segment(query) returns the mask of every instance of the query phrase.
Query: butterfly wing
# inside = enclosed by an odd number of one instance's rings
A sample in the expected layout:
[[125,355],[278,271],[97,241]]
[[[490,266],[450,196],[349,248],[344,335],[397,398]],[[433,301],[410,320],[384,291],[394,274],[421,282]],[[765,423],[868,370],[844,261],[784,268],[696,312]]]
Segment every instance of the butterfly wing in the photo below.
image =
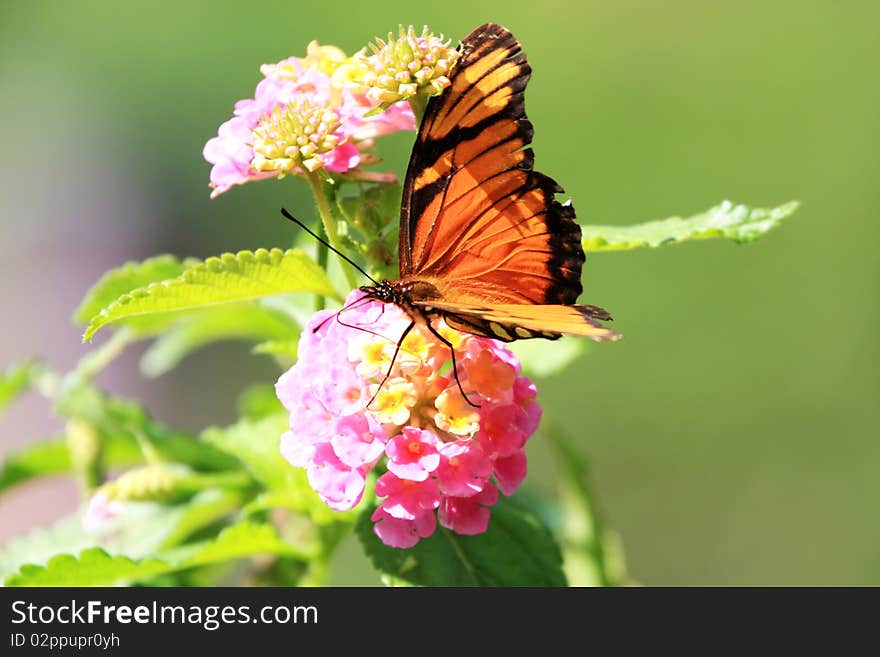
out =
[[519,339],[537,338],[558,339],[563,333],[587,337],[594,340],[616,340],[622,338],[620,334],[599,324],[595,319],[610,320],[610,316],[600,307],[584,305],[573,305],[483,304],[458,301],[450,302],[433,300],[415,303],[427,311],[435,310],[442,312],[448,325],[458,330],[507,342]]
[[403,197],[400,237],[401,276],[430,277],[452,282],[478,282],[497,304],[573,304],[582,290],[580,279],[584,255],[572,205],[559,203],[554,195],[563,191],[555,181],[533,170],[534,155],[529,145],[534,131],[524,112],[524,92],[531,70],[517,40],[504,27],[488,24],[476,29],[462,42],[460,59],[451,75],[448,90],[429,101],[408,168]]

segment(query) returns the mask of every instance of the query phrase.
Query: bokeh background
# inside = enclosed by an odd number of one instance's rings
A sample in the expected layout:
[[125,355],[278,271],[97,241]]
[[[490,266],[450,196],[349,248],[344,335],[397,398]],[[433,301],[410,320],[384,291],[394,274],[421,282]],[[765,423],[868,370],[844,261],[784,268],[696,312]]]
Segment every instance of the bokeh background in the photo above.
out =
[[[632,576],[646,585],[880,584],[880,476],[878,344],[880,261],[879,5],[875,2],[644,0],[506,2],[232,2],[79,0],[0,4],[0,309],[0,366],[35,353],[61,369],[72,365],[84,350],[69,315],[89,285],[107,268],[159,252],[206,257],[226,250],[289,245],[292,229],[276,215],[281,203],[307,217],[312,207],[304,185],[294,182],[249,184],[210,202],[202,146],[230,114],[234,100],[252,95],[260,64],[303,53],[311,38],[353,51],[402,22],[428,25],[457,39],[488,19],[508,26],[522,40],[534,70],[526,107],[536,129],[537,166],[565,184],[583,222],[623,224],[704,210],[724,198],[764,207],[799,198],[803,208],[780,229],[749,247],[716,241],[590,257],[584,272],[585,300],[612,309],[625,341],[596,347],[541,388],[542,403],[590,458],[605,520],[622,535]],[[238,343],[209,347],[157,381],[144,380],[137,371],[137,349],[113,365],[100,381],[121,395],[140,397],[160,420],[190,429],[231,421],[231,402],[243,384],[277,377],[274,366]],[[75,506],[73,485],[59,481],[25,487],[0,500],[0,540],[65,513]],[[42,400],[26,396],[0,417],[0,453],[59,428]],[[338,558],[337,584],[378,583],[353,543]],[[529,485],[536,492],[553,492],[553,466],[548,450],[534,441]],[[403,134],[386,140],[380,153],[401,172],[413,137]]]

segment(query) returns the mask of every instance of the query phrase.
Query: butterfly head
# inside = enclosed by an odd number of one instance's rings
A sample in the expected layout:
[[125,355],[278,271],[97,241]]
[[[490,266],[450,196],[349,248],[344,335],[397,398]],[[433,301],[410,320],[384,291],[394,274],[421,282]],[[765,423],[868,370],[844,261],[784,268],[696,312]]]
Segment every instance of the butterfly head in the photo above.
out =
[[415,280],[408,278],[391,281],[384,279],[373,285],[362,286],[358,288],[369,297],[387,303],[392,303],[405,308],[409,308],[413,301],[423,301],[433,299],[438,299],[442,296],[436,286],[429,282],[422,280]]
[[374,285],[365,285],[360,287],[359,290],[364,293],[370,298],[386,303],[394,303],[399,304],[401,297],[400,291],[389,280],[383,279]]

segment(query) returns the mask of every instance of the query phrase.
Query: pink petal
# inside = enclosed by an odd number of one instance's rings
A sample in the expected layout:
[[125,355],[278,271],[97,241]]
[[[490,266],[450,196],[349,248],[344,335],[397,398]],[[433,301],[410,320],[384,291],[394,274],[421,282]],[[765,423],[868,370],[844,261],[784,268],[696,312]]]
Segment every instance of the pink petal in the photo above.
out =
[[438,441],[435,435],[428,431],[424,431],[411,427],[405,427],[402,433],[390,440],[384,449],[389,458],[388,469],[400,478],[416,481],[424,481],[438,466],[440,462],[440,456],[436,447]]
[[[330,440],[334,452],[341,462],[350,467],[357,468],[364,466],[372,466],[385,450],[385,435],[381,428],[371,426],[366,417],[362,415],[350,415],[339,419],[336,423],[334,434]],[[379,433],[374,433],[378,429]]]
[[336,457],[331,447],[327,442],[317,445],[313,459],[307,470],[308,479],[310,484],[328,506],[336,510],[349,510],[359,503],[364,491],[365,483],[365,477],[360,471],[346,466]]
[[468,498],[450,497],[444,498],[438,511],[438,517],[441,525],[463,535],[473,535],[484,533],[488,528],[490,513],[489,506],[496,504],[498,497],[497,490],[491,484],[487,484],[485,489],[479,494]]
[[492,470],[491,461],[475,442],[458,441],[445,444],[440,450],[441,460],[436,471],[436,475],[442,491],[445,495],[461,497],[468,497],[476,494],[482,490]]
[[374,513],[371,518],[374,522],[374,531],[383,543],[389,547],[402,548],[410,548],[416,545],[420,539],[432,535],[436,528],[436,519],[433,512],[428,512],[414,519],[400,519],[389,515],[380,507]]
[[512,495],[526,477],[527,471],[527,457],[523,450],[511,456],[497,459],[494,464],[494,477],[499,489],[506,495]]

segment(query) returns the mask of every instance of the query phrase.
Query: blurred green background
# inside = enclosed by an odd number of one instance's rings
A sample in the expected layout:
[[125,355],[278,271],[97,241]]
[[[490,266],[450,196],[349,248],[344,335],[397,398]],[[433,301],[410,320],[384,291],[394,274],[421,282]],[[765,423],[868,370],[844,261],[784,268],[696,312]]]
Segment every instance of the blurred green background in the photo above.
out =
[[[522,42],[534,69],[526,106],[536,129],[537,166],[567,187],[582,223],[628,223],[702,211],[724,198],[764,207],[799,198],[803,208],[781,228],[750,247],[715,241],[590,257],[585,267],[585,300],[611,309],[626,340],[596,347],[540,389],[546,412],[574,434],[591,463],[607,522],[622,534],[632,577],[647,585],[880,584],[880,458],[878,393],[880,155],[877,2],[676,1],[500,2],[131,2],[85,1],[0,4],[0,168],[0,305],[3,309],[1,365],[35,352],[59,367],[70,366],[84,350],[68,316],[88,285],[107,267],[162,251],[205,257],[226,250],[290,244],[291,228],[276,213],[282,203],[306,217],[312,208],[305,185],[296,182],[248,184],[210,202],[202,145],[230,115],[234,100],[252,95],[260,64],[303,53],[311,38],[353,51],[401,23],[426,24],[457,39],[488,19],[507,25]],[[231,421],[231,399],[245,383],[277,377],[271,362],[250,357],[244,345],[209,347],[163,378],[145,382],[136,371],[136,353],[116,364],[102,381],[119,393],[143,398],[158,418],[190,428]],[[67,510],[73,503],[61,487],[22,492],[0,505],[4,536]],[[2,451],[58,427],[42,403],[24,399],[0,423]],[[336,584],[377,583],[351,543],[340,556]],[[547,449],[534,440],[529,485],[537,492],[553,492],[553,466]],[[404,133],[384,141],[380,152],[401,173],[413,135]]]

